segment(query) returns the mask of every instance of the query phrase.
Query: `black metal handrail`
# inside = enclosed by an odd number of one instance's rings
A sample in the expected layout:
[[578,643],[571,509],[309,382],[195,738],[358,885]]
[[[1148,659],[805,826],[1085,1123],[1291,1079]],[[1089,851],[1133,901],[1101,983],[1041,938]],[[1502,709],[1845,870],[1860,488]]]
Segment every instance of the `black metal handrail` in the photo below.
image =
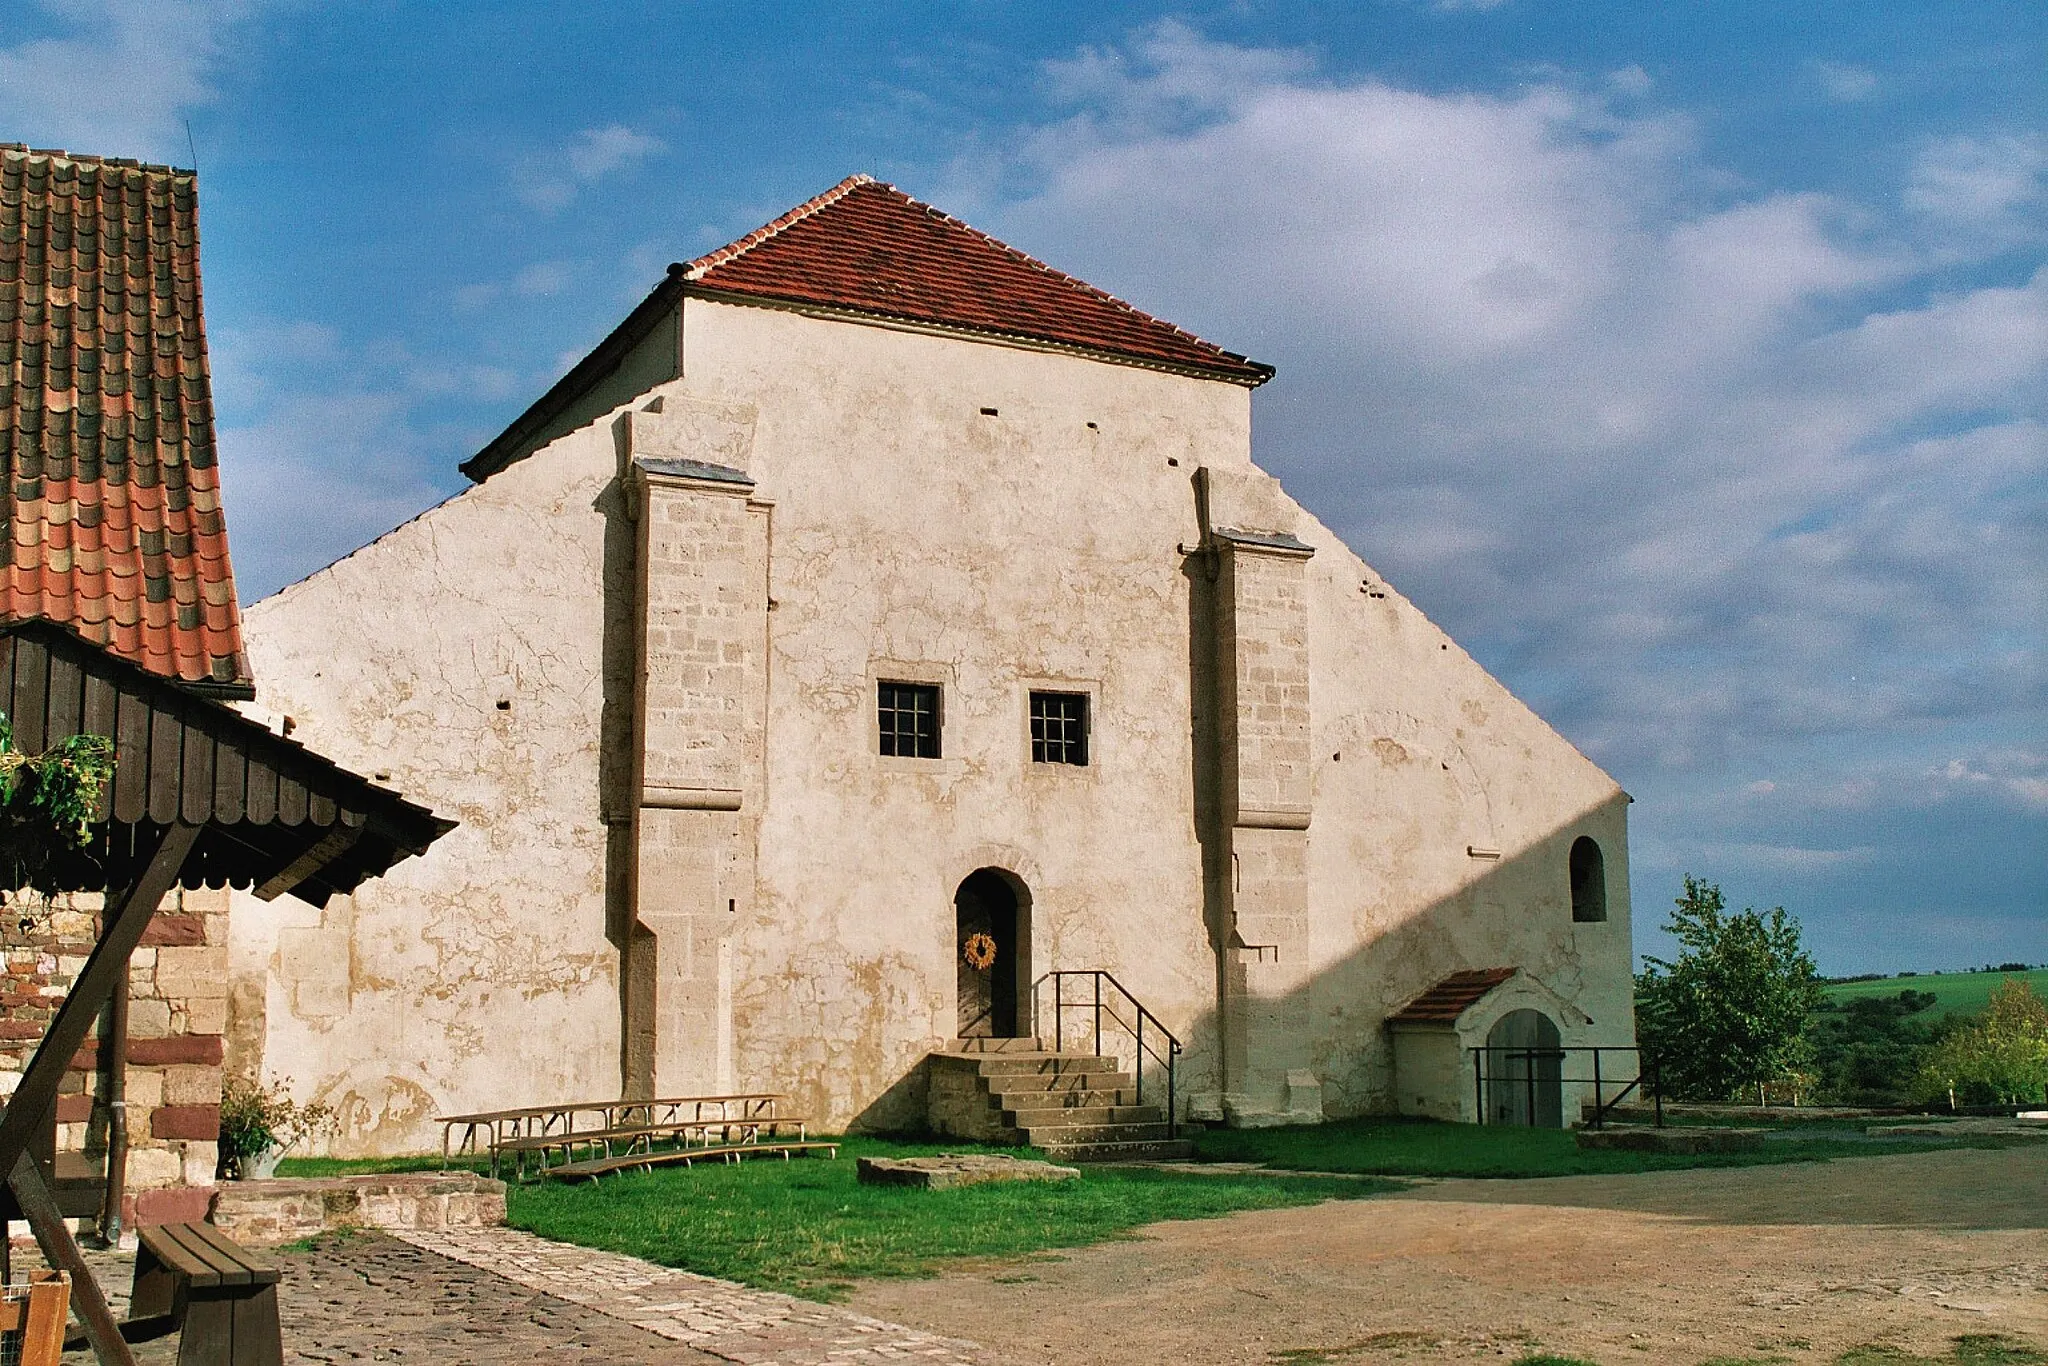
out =
[[[1603,1129],[1605,1118],[1633,1093],[1646,1093],[1654,1100],[1656,1128],[1665,1127],[1660,1068],[1656,1056],[1637,1046],[1562,1046],[1531,1048],[1486,1046],[1469,1049],[1474,1061],[1475,1094],[1479,1124],[1487,1123],[1487,1086],[1489,1082],[1521,1082],[1527,1089],[1531,1125],[1535,1123],[1536,1061],[1556,1061],[1560,1066],[1559,1085],[1592,1083],[1595,1101],[1590,1128]],[[1608,1054],[1634,1054],[1637,1073],[1624,1084],[1621,1076],[1603,1077],[1602,1056]],[[1564,1077],[1563,1064],[1568,1054],[1591,1054],[1592,1076]],[[1488,1064],[1496,1057],[1505,1059],[1509,1070],[1495,1074]],[[1609,1084],[1622,1084],[1622,1089],[1609,1099],[1605,1092]],[[1512,1070],[1518,1061],[1522,1067],[1520,1075]]]
[[[1094,1054],[1101,1057],[1104,1017],[1133,1037],[1137,1050],[1134,1066],[1136,1102],[1143,1105],[1145,1062],[1148,1055],[1166,1070],[1168,1138],[1178,1137],[1176,1060],[1184,1045],[1107,970],[1055,970],[1042,975],[1033,985],[1033,1032],[1039,1022],[1043,985],[1050,981],[1054,988],[1052,1005],[1055,1052],[1064,1051],[1064,1021],[1067,1010],[1079,1009],[1091,1011]],[[1068,1002],[1064,993],[1067,979],[1091,979],[1090,989],[1077,1000]],[[1154,1040],[1164,1040],[1164,1053],[1146,1037],[1148,1025]],[[1117,1007],[1126,1006],[1129,1019]],[[1105,998],[1105,983],[1112,993]]]

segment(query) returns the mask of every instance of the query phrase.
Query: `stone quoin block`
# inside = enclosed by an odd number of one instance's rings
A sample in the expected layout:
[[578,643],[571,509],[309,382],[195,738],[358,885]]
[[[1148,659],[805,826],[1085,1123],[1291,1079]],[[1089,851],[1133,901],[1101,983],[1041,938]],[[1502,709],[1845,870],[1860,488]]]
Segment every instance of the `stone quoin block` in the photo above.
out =
[[220,1106],[214,1105],[166,1105],[155,1110],[150,1118],[150,1132],[155,1138],[216,1141],[219,1135]]
[[128,1045],[128,1061],[132,1064],[159,1066],[179,1064],[217,1066],[224,1060],[223,1039],[218,1035],[188,1035],[159,1038],[130,1038]]

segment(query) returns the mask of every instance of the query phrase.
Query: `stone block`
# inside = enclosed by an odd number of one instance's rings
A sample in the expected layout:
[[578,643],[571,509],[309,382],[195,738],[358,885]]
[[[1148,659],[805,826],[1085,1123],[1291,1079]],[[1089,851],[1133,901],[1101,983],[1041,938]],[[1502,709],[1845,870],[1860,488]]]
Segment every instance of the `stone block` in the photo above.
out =
[[204,918],[195,915],[158,912],[144,930],[141,943],[152,946],[186,946],[203,945],[206,941]]
[[137,1227],[169,1223],[199,1222],[205,1219],[213,1198],[213,1187],[193,1187],[186,1188],[150,1190],[139,1193],[135,1199],[132,1224]]
[[191,1033],[199,1035],[224,1035],[226,1031],[227,1015],[227,1001],[225,996],[211,997],[193,997],[187,1003],[187,1014],[186,1027]]
[[164,1069],[162,1104],[174,1106],[201,1105],[218,1105],[221,1098],[222,1070],[219,1066],[172,1066]]
[[182,1155],[166,1147],[151,1145],[137,1145],[130,1148],[127,1177],[128,1186],[138,1190],[177,1185],[182,1176]]
[[1758,1151],[1765,1145],[1765,1130],[1690,1126],[1659,1129],[1653,1127],[1611,1126],[1603,1129],[1578,1130],[1575,1143],[1583,1150],[1612,1150],[1690,1154]]
[[860,1157],[856,1176],[860,1184],[905,1186],[936,1190],[1003,1182],[1061,1182],[1079,1179],[1079,1169],[999,1154],[946,1154],[937,1156],[899,1159]]
[[163,1083],[163,1073],[161,1069],[144,1067],[140,1068],[130,1067],[127,1079],[127,1096],[131,1115],[153,1109],[162,1103]]
[[216,1104],[167,1105],[161,1106],[150,1115],[150,1134],[161,1139],[190,1139],[218,1141],[220,1105]]
[[131,1058],[135,1041],[160,1039],[171,1033],[171,1010],[168,1003],[157,999],[131,1000],[130,1008],[129,1031]]
[[[224,946],[158,947],[155,975],[156,994],[162,997],[224,996],[228,986],[228,949]],[[347,959],[344,952],[341,971],[346,972]]]
[[188,1187],[213,1185],[218,1165],[218,1143],[191,1141],[183,1145],[184,1149],[181,1160],[181,1182]]
[[217,1035],[192,1035],[157,1038],[130,1038],[128,1045],[128,1059],[131,1064],[159,1066],[190,1065],[218,1067],[224,1058],[223,1036]]

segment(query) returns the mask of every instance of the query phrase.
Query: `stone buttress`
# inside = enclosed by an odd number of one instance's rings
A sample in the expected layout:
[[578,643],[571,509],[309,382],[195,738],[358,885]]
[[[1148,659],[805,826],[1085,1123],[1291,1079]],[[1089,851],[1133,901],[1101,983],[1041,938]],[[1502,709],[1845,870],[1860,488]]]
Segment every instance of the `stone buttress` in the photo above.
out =
[[629,418],[638,523],[639,648],[635,712],[638,760],[630,865],[633,928],[625,976],[626,1080],[629,1092],[663,1095],[721,1093],[733,1091],[733,933],[754,898],[757,837],[763,796],[769,512],[742,470],[670,454],[678,447],[696,448],[694,426],[657,413],[635,412]]
[[1209,919],[1218,958],[1218,1015],[1222,1063],[1220,1117],[1238,1125],[1321,1120],[1322,1102],[1308,1050],[1313,1033],[1305,1017],[1309,922],[1309,835],[1313,794],[1309,678],[1307,571],[1314,549],[1288,533],[1211,525],[1212,516],[1258,517],[1262,490],[1203,471],[1202,499],[1211,584],[1208,625],[1214,652],[1209,750],[1213,765],[1210,844]]

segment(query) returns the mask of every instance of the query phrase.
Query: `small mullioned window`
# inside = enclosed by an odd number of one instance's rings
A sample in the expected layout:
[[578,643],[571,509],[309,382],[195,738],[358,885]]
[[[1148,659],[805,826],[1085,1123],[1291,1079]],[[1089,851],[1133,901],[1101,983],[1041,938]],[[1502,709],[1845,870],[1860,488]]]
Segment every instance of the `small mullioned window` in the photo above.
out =
[[1086,766],[1089,761],[1088,726],[1088,696],[1082,693],[1034,692],[1030,694],[1030,722],[1032,762]]
[[941,735],[940,690],[938,685],[883,681],[878,683],[879,754],[886,756],[936,759],[941,757]]

